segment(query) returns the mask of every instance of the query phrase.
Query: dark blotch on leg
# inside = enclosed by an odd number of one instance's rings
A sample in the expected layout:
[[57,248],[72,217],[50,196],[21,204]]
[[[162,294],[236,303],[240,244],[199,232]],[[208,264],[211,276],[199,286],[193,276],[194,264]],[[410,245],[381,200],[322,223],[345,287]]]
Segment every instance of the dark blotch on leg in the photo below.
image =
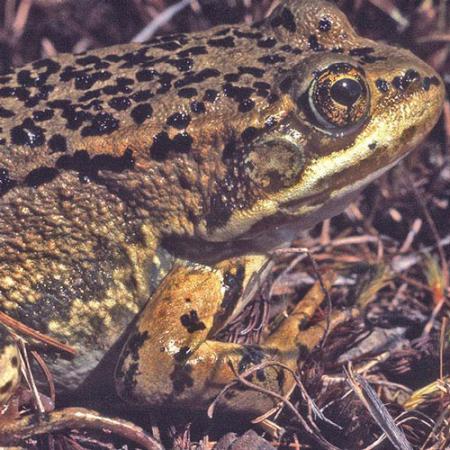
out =
[[190,334],[199,331],[206,329],[206,328],[205,324],[201,321],[200,320],[198,314],[196,310],[192,310],[187,313],[188,314],[183,314],[180,318],[181,323],[186,329]]

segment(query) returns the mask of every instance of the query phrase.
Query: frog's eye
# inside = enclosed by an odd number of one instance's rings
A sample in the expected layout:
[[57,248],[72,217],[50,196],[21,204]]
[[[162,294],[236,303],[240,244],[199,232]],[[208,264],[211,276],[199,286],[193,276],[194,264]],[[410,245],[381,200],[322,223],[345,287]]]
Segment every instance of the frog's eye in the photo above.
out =
[[331,131],[347,131],[360,123],[366,118],[369,107],[369,91],[362,75],[357,69],[346,63],[339,63],[331,65],[326,69],[316,74],[314,79],[310,86],[308,93],[308,106],[315,120],[319,126]]

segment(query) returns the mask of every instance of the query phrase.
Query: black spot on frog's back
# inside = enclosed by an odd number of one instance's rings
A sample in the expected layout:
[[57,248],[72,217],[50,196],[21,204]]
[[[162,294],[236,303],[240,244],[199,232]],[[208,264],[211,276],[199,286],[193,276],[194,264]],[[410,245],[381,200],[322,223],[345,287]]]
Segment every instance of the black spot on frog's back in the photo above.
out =
[[206,109],[204,103],[199,101],[193,101],[192,103],[191,101],[190,107],[191,111],[196,114],[201,114],[206,112]]
[[57,133],[53,135],[52,135],[48,142],[48,145],[50,153],[62,152],[66,152],[67,150],[67,142],[66,137],[61,134]]
[[320,52],[325,50],[324,46],[320,43],[316,34],[311,34],[308,38],[308,42],[310,49],[314,51],[315,52]]
[[4,108],[0,106],[0,118],[10,118],[15,116],[15,112],[9,109]]
[[234,38],[232,36],[228,36],[224,38],[210,39],[207,42],[207,44],[212,47],[227,48],[234,48],[235,46]]
[[439,86],[440,85],[440,81],[439,80],[436,76],[431,76],[433,77],[424,77],[422,81],[422,86],[425,91],[427,91],[430,89],[431,85]]
[[206,46],[201,45],[199,46],[192,46],[178,52],[177,54],[180,58],[184,58],[188,56],[203,55],[208,53]]
[[80,180],[84,180],[86,178],[90,180],[98,180],[98,175],[99,171],[109,171],[117,173],[121,173],[134,167],[134,161],[133,152],[127,148],[124,152],[122,156],[113,156],[109,154],[97,154],[91,157],[87,150],[79,150],[70,155],[61,155],[56,162],[55,167],[61,170],[70,170],[78,172]]
[[214,103],[217,98],[219,94],[218,91],[217,91],[213,89],[206,89],[203,97],[203,101]]
[[238,368],[239,373],[242,373],[248,369],[252,366],[257,365],[262,363],[266,356],[264,351],[261,346],[255,345],[247,345],[242,348],[242,356]]
[[93,116],[91,120],[91,124],[85,127],[81,130],[81,134],[83,137],[90,136],[99,136],[111,134],[111,133],[119,128],[119,120],[109,113],[103,111]]
[[31,147],[37,147],[45,144],[45,129],[35,124],[35,122],[30,118],[28,118],[23,121],[21,125],[17,125],[11,129],[11,140],[12,144],[19,145],[25,145]]
[[258,40],[257,45],[258,47],[263,48],[270,48],[274,47],[277,43],[277,41],[275,38],[271,37],[266,37],[268,38],[265,38]]
[[25,178],[24,183],[26,185],[34,188],[49,182],[56,178],[59,172],[57,168],[51,167],[40,167],[29,172]]
[[192,147],[193,141],[192,137],[186,132],[178,133],[172,140],[165,131],[163,131],[154,136],[152,144],[150,147],[149,151],[151,158],[157,161],[163,161],[168,158],[170,154],[184,154],[189,153]]
[[178,91],[178,96],[182,98],[191,98],[197,95],[198,93],[197,89],[196,89],[192,87],[190,88],[183,88]]
[[33,111],[32,116],[33,120],[37,122],[42,122],[47,121],[53,118],[54,114],[54,111],[50,109],[44,109],[46,110],[41,110]]
[[226,83],[223,87],[223,91],[226,96],[232,99],[238,103],[238,110],[241,112],[247,112],[251,110],[254,106],[254,101],[250,97],[255,91],[255,89],[248,87],[237,86],[230,83]]
[[211,68],[207,68],[195,73],[187,72],[184,77],[175,81],[174,85],[177,89],[182,87],[200,83],[210,78],[219,77],[221,74],[219,70]]
[[168,117],[166,121],[167,125],[171,126],[171,127],[179,129],[183,129],[187,127],[190,122],[191,119],[189,115],[184,113],[177,112]]
[[270,21],[272,27],[276,28],[281,26],[293,34],[297,29],[294,16],[291,11],[291,10],[285,7],[281,7],[275,14],[275,17]]
[[150,103],[144,103],[138,105],[132,109],[131,114],[130,114],[134,122],[135,123],[139,125],[143,123],[144,123],[144,121],[151,118],[153,114],[153,109]]
[[[258,134],[258,129],[254,127],[250,126],[245,129],[241,134],[241,138],[244,143],[250,143]],[[228,159],[232,156],[232,152],[227,158],[226,152],[226,148],[223,153],[223,156],[224,160]]]
[[110,107],[118,111],[122,111],[128,109],[131,105],[131,101],[128,97],[124,96],[116,96],[118,97],[113,97],[108,103]]
[[258,61],[266,65],[274,65],[278,63],[285,62],[286,58],[276,53],[274,54],[268,54],[262,57],[258,58]]
[[180,72],[186,72],[192,69],[194,65],[194,60],[191,58],[182,58],[178,59],[168,59],[167,63],[173,66]]

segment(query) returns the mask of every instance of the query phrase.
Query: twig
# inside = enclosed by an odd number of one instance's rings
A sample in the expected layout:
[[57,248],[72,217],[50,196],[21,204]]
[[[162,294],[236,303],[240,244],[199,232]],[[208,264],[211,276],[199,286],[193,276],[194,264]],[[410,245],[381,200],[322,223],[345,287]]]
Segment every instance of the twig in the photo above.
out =
[[351,363],[350,362],[345,370],[347,377],[347,381],[355,393],[362,402],[378,425],[384,432],[389,440],[397,450],[413,450],[412,446],[410,445],[401,429],[396,424],[394,420],[371,387],[363,377],[353,372]]
[[0,311],[0,323],[2,323],[10,328],[20,334],[24,334],[38,341],[55,348],[60,351],[68,353],[72,356],[76,356],[76,351],[71,347],[62,343],[55,339],[41,333],[12,318],[3,312]]
[[38,390],[35,382],[31,367],[28,356],[28,353],[25,342],[20,338],[17,338],[16,343],[17,343],[22,364],[21,363],[22,372],[29,386],[32,393],[36,408],[39,415],[41,415],[46,412],[44,407]]
[[123,438],[133,441],[147,450],[164,450],[161,444],[146,433],[143,429],[132,423],[124,420],[104,417],[95,411],[82,408],[67,408],[49,413],[46,416],[45,421],[36,421],[35,416],[29,415],[18,420],[2,424],[0,431],[0,445],[8,446],[21,445],[25,440],[41,434],[54,433],[73,428],[77,429],[84,428],[102,430],[108,430]]
[[133,37],[132,42],[142,43],[150,39],[157,31],[160,28],[172,19],[172,17],[185,8],[190,4],[192,0],[181,0],[181,1],[167,8],[153,20],[136,35]]
[[33,350],[31,353],[43,372],[46,378],[49,390],[50,399],[51,399],[54,404],[56,399],[56,395],[55,386],[53,381],[53,377],[47,365],[43,359],[37,351]]

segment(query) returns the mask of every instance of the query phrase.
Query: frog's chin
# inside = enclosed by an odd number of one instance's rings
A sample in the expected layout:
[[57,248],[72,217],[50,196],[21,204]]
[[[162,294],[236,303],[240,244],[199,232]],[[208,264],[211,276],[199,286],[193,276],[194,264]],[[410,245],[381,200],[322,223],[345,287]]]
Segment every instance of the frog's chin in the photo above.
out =
[[297,237],[301,231],[306,231],[326,219],[342,213],[350,203],[355,200],[364,188],[373,181],[398,163],[405,156],[403,155],[391,163],[374,172],[368,177],[345,186],[339,190],[335,191],[318,193],[309,197],[291,201],[280,205],[277,213],[272,216],[264,218],[255,224],[239,238],[239,241],[251,241],[250,246],[259,251],[264,250],[271,250],[288,245]]
[[164,242],[164,247],[178,257],[209,264],[214,263],[223,259],[245,254],[258,253],[267,253],[282,247],[289,246],[293,240],[299,237],[301,231],[305,231],[327,218],[342,212],[349,203],[359,194],[360,190],[354,189],[334,198],[329,198],[314,209],[312,207],[308,214],[298,215],[298,211],[280,210],[274,214],[263,218],[253,224],[243,232],[230,235],[225,239],[220,235],[221,239],[212,239],[199,234],[191,240],[185,238],[177,239],[174,235]]
[[239,241],[244,241],[256,251],[271,251],[291,244],[293,240],[299,236],[300,232],[306,231],[326,219],[340,213],[357,197],[364,186],[361,186],[359,189],[346,192],[339,196],[334,198],[330,198],[319,206],[310,206],[307,214],[304,210],[301,212],[292,205],[287,208],[280,208],[280,212],[273,216],[268,217],[253,225],[244,235],[239,238]]
[[288,217],[295,217],[301,222],[303,218],[307,223],[310,219],[315,224],[329,217],[331,217],[343,211],[348,205],[366,186],[389,170],[399,162],[406,155],[403,155],[389,164],[372,173],[367,177],[347,185],[338,190],[333,191],[329,190],[324,192],[312,195],[307,198],[296,199],[280,204],[279,211]]

